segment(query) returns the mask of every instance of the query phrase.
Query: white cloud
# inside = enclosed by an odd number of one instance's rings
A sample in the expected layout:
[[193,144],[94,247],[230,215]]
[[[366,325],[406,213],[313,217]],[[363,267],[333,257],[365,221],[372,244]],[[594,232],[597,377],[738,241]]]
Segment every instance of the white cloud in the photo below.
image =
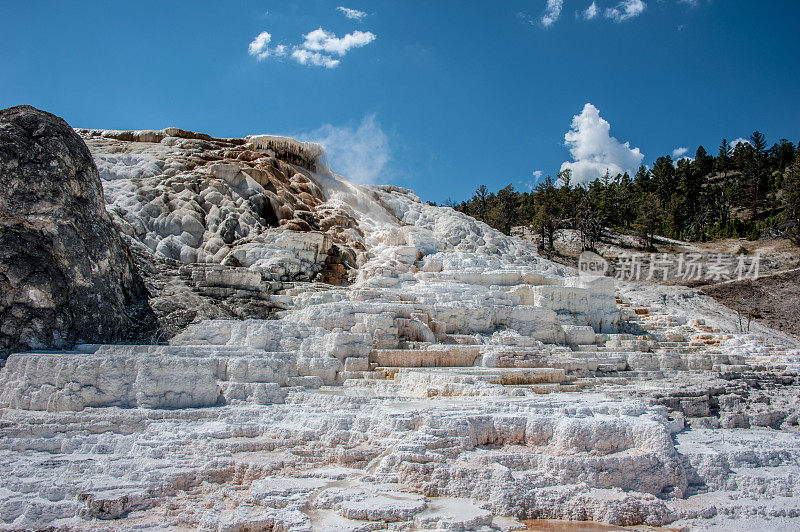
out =
[[[304,41],[301,45],[292,46],[290,58],[302,65],[335,68],[340,64],[340,60],[333,56],[344,57],[351,49],[365,46],[376,39],[376,35],[370,32],[355,31],[339,39],[334,33],[319,28],[303,35]],[[264,31],[255,37],[248,47],[248,53],[260,61],[270,57],[283,57],[289,53],[290,47],[283,45],[278,45],[273,48],[269,46],[272,39],[270,32]]]
[[549,27],[557,21],[561,13],[563,5],[563,0],[547,0],[547,4],[544,12],[540,19],[541,24],[546,28]]
[[541,179],[544,174],[543,170],[536,170],[532,172],[532,179],[518,181],[518,184],[528,190],[533,190],[537,186]]
[[362,47],[373,41],[376,37],[373,33],[369,32],[356,31],[341,38],[337,38],[334,33],[328,32],[321,28],[304,35],[305,40],[301,47],[307,50],[343,56],[351,49]]
[[749,140],[742,137],[740,137],[730,142],[730,145],[731,149],[735,149],[738,144],[740,144],[744,143],[752,145],[752,144]]
[[328,68],[335,68],[340,64],[340,60],[332,58],[333,57],[317,52],[312,52],[301,48],[297,48],[292,52],[291,56],[298,64],[309,66],[322,66]]
[[249,45],[248,50],[249,54],[256,56],[260,59],[266,58],[269,54],[269,49],[268,45],[271,40],[271,33],[264,31],[257,35]]
[[388,137],[373,113],[364,117],[357,128],[327,124],[312,133],[310,137],[313,141],[322,144],[326,149],[329,166],[335,171],[351,181],[361,184],[377,183],[383,180],[382,176],[386,165],[390,159],[390,149]]
[[587,103],[580,114],[573,117],[570,130],[565,134],[565,145],[569,148],[573,161],[561,164],[561,170],[572,169],[572,182],[578,184],[589,182],[603,175],[608,171],[612,176],[627,171],[631,176],[636,172],[644,157],[638,148],[631,148],[629,142],[622,143],[610,135],[610,123],[600,116],[599,111],[593,104]]
[[338,6],[337,10],[343,13],[346,18],[361,22],[367,15],[367,13],[354,9],[349,8],[342,6]]
[[265,59],[270,56],[279,57],[286,55],[287,51],[287,47],[284,45],[279,45],[273,48],[268,47],[272,37],[269,32],[264,31],[257,35],[248,47],[248,53],[253,56],[254,56],[260,61]]
[[604,13],[604,16],[618,23],[635,17],[641,14],[647,6],[643,0],[622,0],[615,8],[607,8]]
[[673,158],[680,158],[685,155],[688,151],[688,147],[679,147],[675,149],[674,149],[672,153]]
[[581,16],[586,20],[591,20],[597,17],[599,13],[598,6],[597,8],[596,2],[593,1],[591,5],[585,10],[581,12]]

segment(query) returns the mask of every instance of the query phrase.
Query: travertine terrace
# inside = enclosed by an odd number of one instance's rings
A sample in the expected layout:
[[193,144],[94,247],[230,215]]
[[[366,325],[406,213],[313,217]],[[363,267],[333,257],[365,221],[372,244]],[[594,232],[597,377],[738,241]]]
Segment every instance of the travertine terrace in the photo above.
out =
[[[5,528],[259,530],[510,530],[524,528],[520,520],[541,518],[724,529],[796,530],[800,525],[799,356],[793,339],[762,327],[749,334],[737,333],[730,311],[687,289],[624,284],[605,277],[587,277],[539,257],[530,243],[504,235],[452,209],[427,205],[408,190],[390,186],[355,186],[327,169],[321,147],[267,135],[225,140],[169,127],[158,131],[78,130],[91,152],[102,179],[107,210],[137,259],[140,272],[160,272],[159,282],[149,287],[160,328],[150,345],[77,345],[72,351],[13,353],[0,374],[0,523]],[[259,308],[258,318],[232,309]],[[188,326],[174,317],[192,310]]]

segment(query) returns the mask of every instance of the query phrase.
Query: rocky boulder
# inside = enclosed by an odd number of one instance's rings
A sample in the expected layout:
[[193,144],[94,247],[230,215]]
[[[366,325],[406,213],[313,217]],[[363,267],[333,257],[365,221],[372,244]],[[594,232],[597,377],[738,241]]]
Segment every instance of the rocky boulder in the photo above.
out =
[[97,342],[118,341],[127,335],[132,324],[131,310],[146,304],[146,292],[133,267],[129,251],[106,212],[103,191],[97,169],[84,142],[63,119],[29,106],[18,106],[0,111],[0,357],[15,349],[64,348],[78,342]]

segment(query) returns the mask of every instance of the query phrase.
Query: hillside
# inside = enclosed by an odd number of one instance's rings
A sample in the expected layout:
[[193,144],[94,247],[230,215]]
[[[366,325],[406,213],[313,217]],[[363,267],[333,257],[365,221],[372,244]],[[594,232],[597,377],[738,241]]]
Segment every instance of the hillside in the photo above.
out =
[[[226,140],[175,128],[145,131],[76,130],[95,162],[109,217],[118,230],[147,289],[151,321],[132,318],[127,343],[85,338],[68,348],[30,345],[11,354],[0,372],[0,520],[3,529],[58,528],[88,530],[191,528],[222,530],[523,530],[528,519],[587,520],[617,525],[791,529],[797,527],[796,502],[800,496],[799,355],[795,338],[758,323],[743,333],[735,312],[695,289],[587,276],[542,256],[531,241],[506,235],[460,211],[426,204],[411,191],[393,186],[358,186],[329,170],[321,147],[267,134]],[[41,179],[63,181],[73,168],[66,163]]]
[[668,154],[657,158],[651,168],[641,164],[633,176],[626,172],[613,175],[608,171],[583,182],[574,183],[569,167],[562,170],[555,179],[550,176],[539,180],[529,192],[519,192],[510,184],[495,193],[482,184],[475,190],[471,198],[457,203],[448,199],[447,204],[462,212],[471,214],[508,234],[513,226],[523,226],[540,235],[540,246],[547,251],[553,251],[555,236],[563,230],[579,231],[582,248],[592,249],[608,230],[637,235],[639,247],[652,250],[656,237],[695,242],[735,238],[757,239],[761,237],[783,237],[800,245],[800,147],[783,138],[768,148],[765,135],[756,130],[748,139],[738,139],[733,145],[723,138],[716,157],[709,155],[702,146],[698,147],[694,158],[684,156],[674,161]]
[[[650,284],[662,284],[698,288],[735,312],[742,322],[743,329],[756,322],[800,338],[800,325],[794,317],[800,310],[800,299],[797,292],[797,272],[800,267],[800,248],[787,238],[764,238],[753,241],[742,238],[734,239],[722,239],[706,242],[686,242],[655,236],[652,249],[643,251],[639,238],[633,235],[606,230],[595,244],[596,251],[613,264],[622,258],[637,255],[641,257],[643,266],[642,282]],[[698,279],[688,278],[677,271],[677,265],[680,255],[698,254],[706,258],[712,258],[720,254],[726,257],[744,257],[748,262],[758,257],[759,270],[757,279],[736,280],[736,276],[715,278],[703,275]],[[553,261],[569,266],[577,267],[582,245],[579,232],[566,229],[560,230],[554,241],[554,249],[548,254]],[[665,280],[659,274],[648,280],[648,267],[652,253],[658,258],[665,256],[671,260],[669,277]],[[526,228],[516,227],[511,231],[541,248],[541,238]]]

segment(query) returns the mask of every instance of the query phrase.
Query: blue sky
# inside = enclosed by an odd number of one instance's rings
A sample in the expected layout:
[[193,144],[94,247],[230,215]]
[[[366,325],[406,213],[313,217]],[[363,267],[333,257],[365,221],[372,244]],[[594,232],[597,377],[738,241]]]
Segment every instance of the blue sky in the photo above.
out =
[[686,147],[690,156],[700,143],[715,154],[721,138],[745,137],[758,128],[773,142],[781,138],[800,141],[799,2],[718,0],[545,0],[477,2],[435,1],[224,1],[60,2],[0,0],[4,23],[0,38],[0,107],[27,103],[60,115],[73,126],[115,129],[155,129],[173,125],[226,137],[260,133],[288,134],[326,142],[334,168],[354,180],[396,184],[415,189],[425,200],[464,199],[481,183],[495,190],[509,183],[525,191],[539,173],[554,175],[565,163],[583,176],[603,167],[625,168]]

